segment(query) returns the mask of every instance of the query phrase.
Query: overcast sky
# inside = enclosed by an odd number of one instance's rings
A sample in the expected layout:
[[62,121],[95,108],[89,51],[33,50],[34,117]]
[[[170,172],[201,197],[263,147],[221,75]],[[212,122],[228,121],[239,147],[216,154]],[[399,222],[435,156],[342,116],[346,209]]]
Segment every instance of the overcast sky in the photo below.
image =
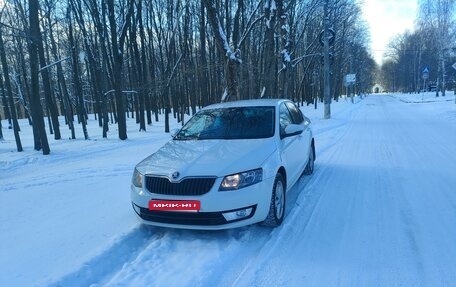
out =
[[414,26],[414,22],[416,18],[418,7],[418,0],[364,0],[363,9],[364,18],[366,19],[370,28],[371,42],[371,47],[374,58],[378,64],[381,64],[386,47],[390,39],[396,35],[408,30],[412,31]]

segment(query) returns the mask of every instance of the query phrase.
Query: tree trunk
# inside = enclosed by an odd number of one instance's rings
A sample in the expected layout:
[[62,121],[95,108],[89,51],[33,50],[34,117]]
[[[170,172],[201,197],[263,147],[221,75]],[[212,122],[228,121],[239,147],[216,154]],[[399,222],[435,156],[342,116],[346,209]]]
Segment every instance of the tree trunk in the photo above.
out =
[[144,130],[146,130],[145,124],[146,120],[144,117],[146,114],[147,120],[147,124],[152,124],[151,116],[150,97],[150,90],[149,86],[150,82],[150,75],[148,67],[148,63],[146,53],[147,48],[146,43],[146,37],[144,29],[142,11],[143,7],[142,4],[142,0],[139,0],[138,5],[138,13],[139,29],[141,45],[141,58],[140,60],[142,72],[142,99],[140,99],[140,110],[142,110],[142,114],[139,116],[144,118],[140,119],[140,123],[144,123]]
[[214,34],[215,41],[217,45],[220,55],[226,55],[225,76],[226,86],[225,91],[222,97],[222,101],[239,100],[238,85],[238,65],[242,62],[240,58],[240,51],[233,52],[229,45],[228,40],[224,31],[214,3],[210,0],[202,0],[206,8],[208,20]]
[[331,118],[331,112],[330,107],[331,103],[330,84],[330,73],[329,50],[329,12],[328,1],[330,0],[325,0],[324,9],[324,33],[323,37],[324,53],[324,119],[328,119]]
[[113,60],[113,86],[115,91],[115,95],[117,110],[119,139],[123,140],[127,139],[126,117],[125,108],[125,101],[122,92],[122,75],[123,55],[123,51],[126,34],[131,23],[130,19],[132,13],[134,1],[130,0],[127,2],[128,10],[124,20],[125,22],[122,28],[120,36],[117,35],[117,22],[114,4],[114,0],[107,0],[108,13],[108,17],[110,25],[111,41]]
[[[57,77],[61,93],[62,93],[61,97],[63,102],[63,111],[69,128],[71,132],[71,139],[76,139],[75,135],[73,111],[69,94],[61,62],[58,62],[56,66],[57,66]],[[49,29],[50,33],[49,34],[51,45],[51,51],[55,60],[59,60],[59,56],[57,50],[57,45],[52,32],[52,26],[49,22]]]
[[[3,79],[0,75],[0,84],[1,86],[0,91],[2,95],[2,102],[4,114],[6,118],[8,121],[8,129],[12,129],[12,120],[10,111],[8,103],[6,96],[6,93],[4,89]],[[0,33],[1,34],[1,31]],[[0,36],[1,38],[1,35]],[[1,39],[0,40],[2,41]]]
[[276,7],[272,4],[276,2],[271,0],[267,0],[267,5],[265,5],[265,11],[266,25],[265,34],[264,71],[264,85],[265,89],[263,95],[269,98],[277,98],[277,65],[275,43],[275,37],[276,13]]
[[[101,106],[101,91],[100,86],[101,82],[101,72],[94,57],[94,53],[98,48],[96,44],[92,43],[90,45],[88,32],[86,28],[84,17],[82,9],[83,9],[80,1],[71,1],[71,6],[75,16],[76,20],[81,31],[82,32],[84,45],[87,56],[88,66],[89,68],[88,73],[90,73],[90,78],[92,82],[93,92],[95,99],[95,115],[99,114],[98,115],[99,126],[102,127],[103,125],[103,118]],[[97,13],[99,11],[93,11]]]
[[[139,116],[136,118],[140,126],[138,131],[146,131],[145,116],[145,105],[146,81],[145,70],[143,70],[144,62],[141,66],[141,58],[138,45],[137,38],[137,31],[135,18],[133,13],[132,24],[130,28],[130,37],[132,53],[133,60],[132,61],[132,68],[136,71],[133,75],[135,81],[134,86],[138,93],[135,95],[136,99],[139,103],[137,111],[138,111]],[[142,0],[138,0],[137,13],[138,22],[142,23],[142,18]],[[140,28],[140,35],[142,36],[141,30],[143,29],[141,23]],[[145,40],[141,39],[141,43]]]
[[54,136],[55,140],[61,140],[61,135],[59,126],[58,113],[52,91],[50,79],[48,69],[43,67],[47,67],[46,61],[41,33],[39,31],[37,40],[39,59],[41,67],[40,71],[42,80],[45,99],[48,111],[49,111],[48,116],[51,120],[54,131]]
[[[17,151],[22,152],[23,150],[21,140],[19,134],[20,129],[17,118],[16,110],[13,97],[12,89],[7,62],[3,39],[2,30],[0,26],[0,54],[4,77],[5,81],[5,85],[6,93],[8,97],[9,101],[9,111],[11,114],[11,118],[13,125],[13,129],[16,143]],[[2,91],[3,89],[3,80],[2,83]]]
[[[200,81],[199,79],[200,84],[200,88],[199,105],[205,106],[211,103],[209,87],[208,82],[209,77],[207,60],[206,51],[206,31],[205,10],[203,0],[202,0],[200,4],[200,21],[199,26],[200,48],[199,46],[200,52],[200,67],[199,71]],[[195,113],[196,111],[196,103],[192,103],[192,112]]]
[[35,150],[39,150],[42,149],[44,155],[48,155],[50,151],[49,145],[46,133],[43,115],[43,112],[40,100],[39,77],[39,68],[38,43],[40,38],[39,21],[39,5],[38,0],[29,0],[29,21],[30,25],[29,36],[30,37],[29,44],[30,71],[31,75],[31,97],[32,117],[34,129],[34,133],[36,133],[35,142]]
[[78,102],[77,103],[78,116],[82,126],[84,137],[86,140],[89,139],[86,124],[87,126],[86,119],[84,108],[84,102],[81,83],[80,78],[78,58],[77,45],[74,38],[73,27],[70,7],[67,12],[69,24],[69,41],[71,49],[72,69],[72,75],[75,95]]

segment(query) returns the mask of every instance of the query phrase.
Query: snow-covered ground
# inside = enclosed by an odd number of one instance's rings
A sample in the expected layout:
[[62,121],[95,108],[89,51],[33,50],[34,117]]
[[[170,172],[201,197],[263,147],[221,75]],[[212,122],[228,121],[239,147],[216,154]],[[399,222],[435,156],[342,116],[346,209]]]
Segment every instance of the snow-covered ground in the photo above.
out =
[[301,108],[312,120],[317,146],[316,170],[312,176],[301,178],[288,197],[287,215],[282,226],[273,230],[255,225],[237,229],[215,232],[165,229],[140,225],[131,208],[129,196],[130,177],[136,163],[157,149],[169,139],[161,122],[149,126],[147,132],[138,132],[133,120],[129,122],[128,141],[117,140],[116,125],[111,126],[110,139],[103,139],[96,121],[91,119],[89,125],[90,140],[84,140],[79,126],[76,140],[69,140],[69,132],[62,122],[63,140],[55,141],[49,135],[51,155],[45,156],[33,149],[33,139],[30,128],[23,120],[21,137],[25,152],[16,153],[13,133],[2,120],[4,140],[0,142],[0,277],[2,286],[456,286],[456,107],[453,94],[438,98],[430,94],[379,94],[356,100],[354,104],[344,100],[332,104],[332,120],[322,120],[322,103],[316,111],[311,105]]

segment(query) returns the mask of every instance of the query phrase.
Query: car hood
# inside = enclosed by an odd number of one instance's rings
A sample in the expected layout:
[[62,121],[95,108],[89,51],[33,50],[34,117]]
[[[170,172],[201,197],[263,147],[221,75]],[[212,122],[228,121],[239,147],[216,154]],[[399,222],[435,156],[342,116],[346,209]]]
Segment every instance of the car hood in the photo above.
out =
[[143,174],[151,174],[170,177],[173,173],[178,172],[180,178],[190,176],[215,176],[219,177],[231,174],[261,167],[264,161],[276,150],[276,146],[272,137],[267,139],[231,140],[191,140],[187,141],[171,140],[156,152],[139,163],[136,167],[139,172]]

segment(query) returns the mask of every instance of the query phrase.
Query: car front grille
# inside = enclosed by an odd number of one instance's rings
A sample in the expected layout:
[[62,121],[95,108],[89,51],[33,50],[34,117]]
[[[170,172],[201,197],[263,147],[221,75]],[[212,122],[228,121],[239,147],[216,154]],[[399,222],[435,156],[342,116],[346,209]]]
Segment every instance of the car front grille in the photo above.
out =
[[145,181],[146,188],[149,192],[157,194],[172,195],[189,196],[202,195],[210,191],[214,184],[216,177],[205,177],[189,178],[185,178],[179,182],[172,182],[167,178],[163,177],[151,176],[146,176]]

